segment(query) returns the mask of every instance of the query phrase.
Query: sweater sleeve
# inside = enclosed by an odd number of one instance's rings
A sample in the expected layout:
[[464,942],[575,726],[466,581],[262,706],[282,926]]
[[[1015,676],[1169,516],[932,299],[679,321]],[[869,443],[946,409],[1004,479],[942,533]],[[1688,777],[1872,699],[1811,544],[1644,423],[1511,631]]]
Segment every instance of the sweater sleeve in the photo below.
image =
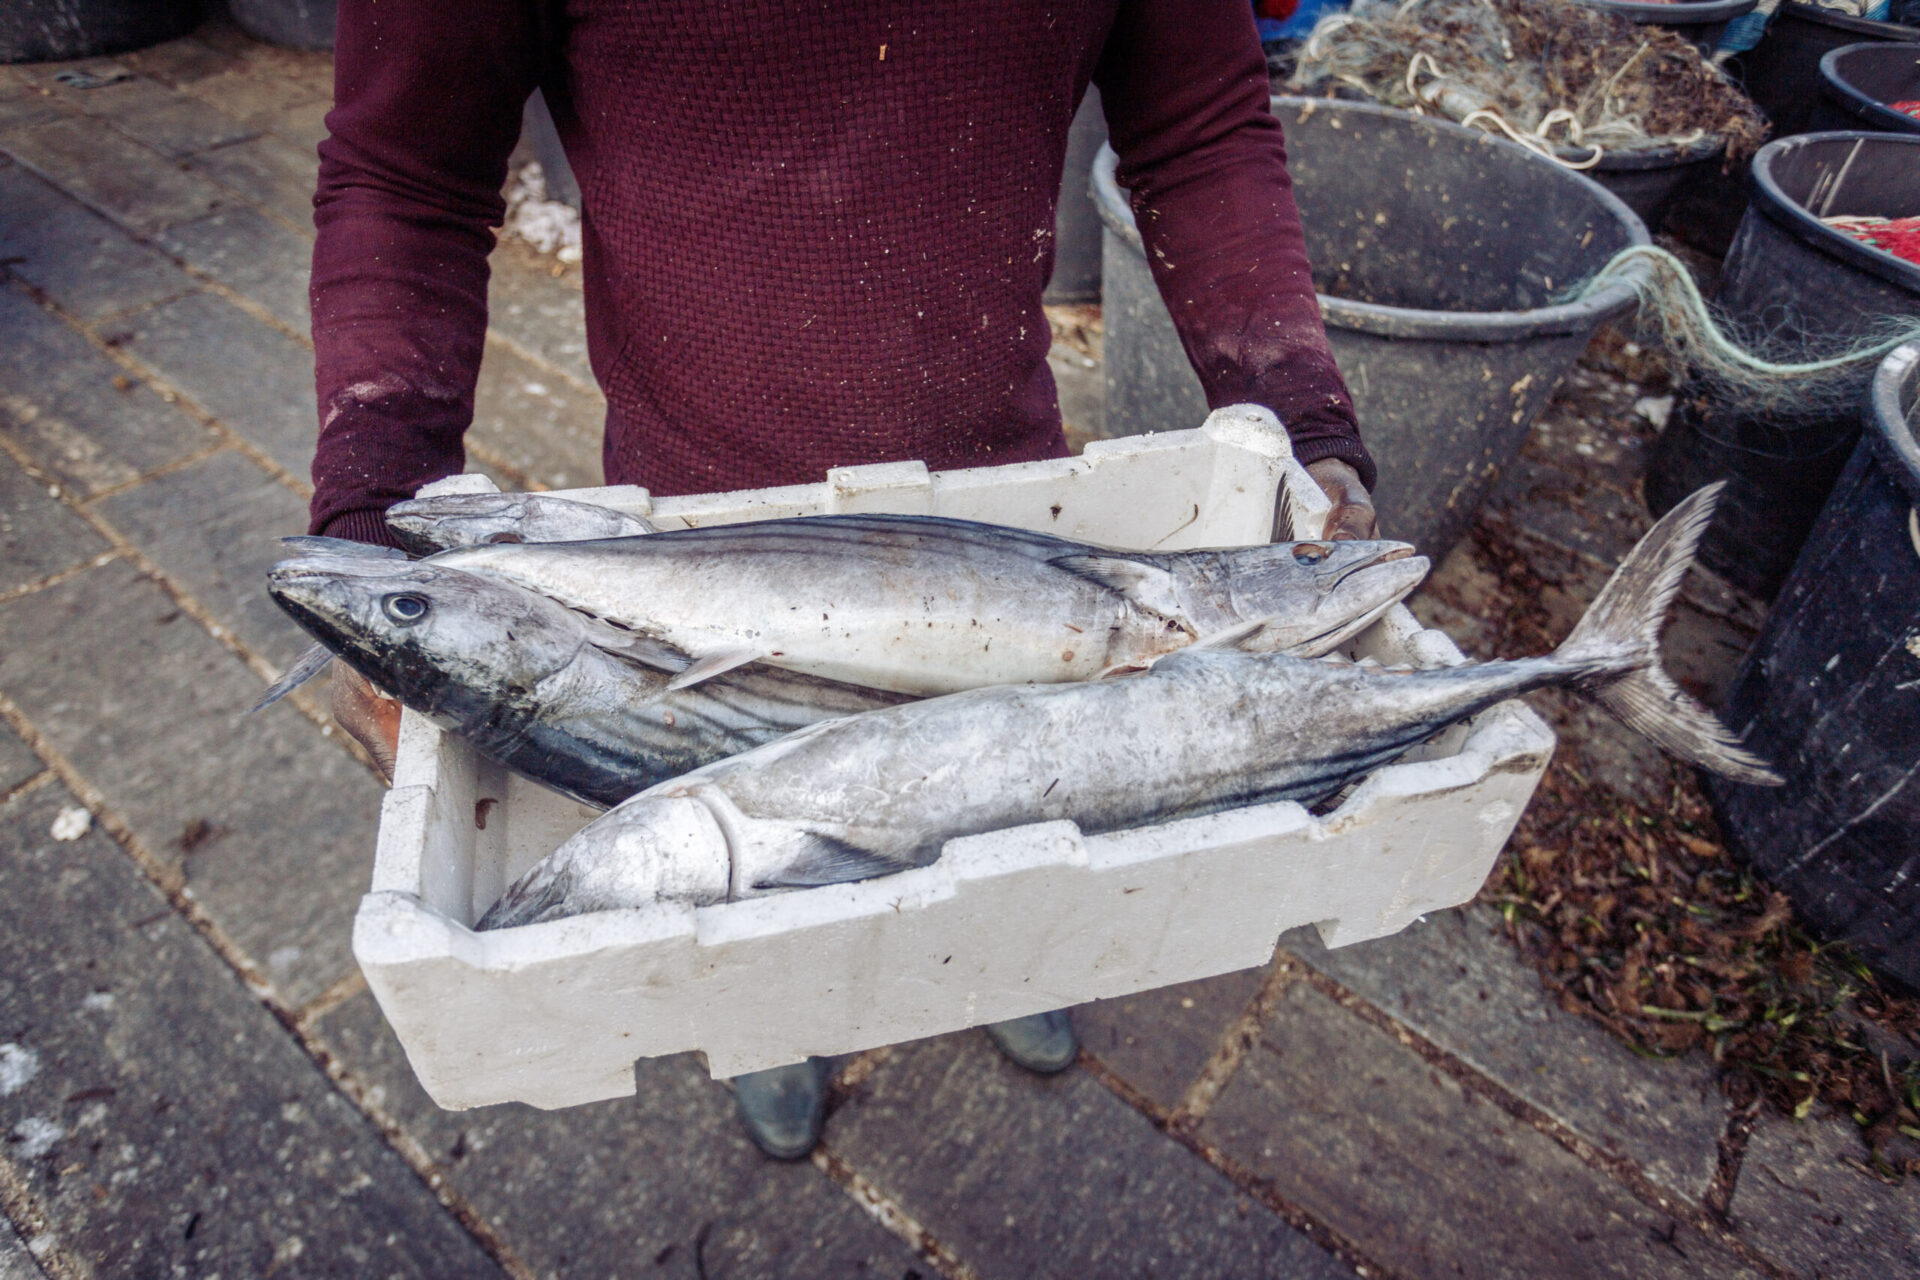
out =
[[1293,199],[1280,124],[1268,110],[1269,80],[1251,9],[1245,0],[1123,0],[1095,74],[1119,160],[1118,181],[1127,189],[1153,274],[1211,406],[1256,402],[1273,409],[1287,428],[1301,463],[1334,456],[1351,462],[1371,489],[1376,469],[1359,436],[1350,395],[1333,360],[1317,305],[1300,219]]
[[337,27],[335,107],[328,117],[315,204],[316,241],[310,290],[320,428],[313,472],[312,531],[369,541],[388,541],[380,513],[421,485],[461,470],[487,321],[488,254],[504,210],[500,193],[526,99],[538,79],[543,41],[537,0],[340,0]]

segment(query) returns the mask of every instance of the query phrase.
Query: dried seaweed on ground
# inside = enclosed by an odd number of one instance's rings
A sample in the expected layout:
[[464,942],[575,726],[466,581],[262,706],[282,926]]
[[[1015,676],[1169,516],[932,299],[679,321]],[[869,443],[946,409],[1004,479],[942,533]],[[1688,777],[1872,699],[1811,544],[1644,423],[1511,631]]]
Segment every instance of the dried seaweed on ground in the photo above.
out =
[[1730,162],[1756,151],[1767,130],[1763,118],[1747,97],[1688,41],[1665,28],[1635,25],[1615,14],[1568,0],[1411,0],[1400,3],[1360,0],[1349,13],[1323,18],[1300,53],[1289,89],[1318,96],[1361,96],[1396,108],[1441,114],[1577,160],[1598,148],[1605,152],[1630,152],[1724,140]]
[[[1638,1051],[1659,1056],[1705,1051],[1718,1063],[1723,1090],[1739,1105],[1760,1103],[1797,1118],[1824,1104],[1856,1120],[1870,1153],[1871,1171],[1887,1179],[1920,1173],[1914,1140],[1920,1140],[1920,1001],[1884,987],[1845,947],[1821,944],[1799,926],[1790,903],[1724,845],[1692,772],[1675,767],[1665,805],[1645,808],[1587,779],[1564,755],[1553,764],[1481,897],[1501,909],[1510,935],[1566,1009],[1594,1019]],[[1556,640],[1541,602],[1548,590],[1525,556],[1482,522],[1473,533],[1483,559],[1500,573],[1507,612],[1491,620],[1500,657],[1542,652]]]

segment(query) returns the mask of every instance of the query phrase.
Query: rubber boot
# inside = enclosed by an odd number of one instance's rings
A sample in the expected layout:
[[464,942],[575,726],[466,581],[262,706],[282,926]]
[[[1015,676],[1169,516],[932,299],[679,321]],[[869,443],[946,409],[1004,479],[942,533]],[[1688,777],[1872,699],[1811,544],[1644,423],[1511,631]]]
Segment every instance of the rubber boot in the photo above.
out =
[[738,1076],[732,1080],[739,1117],[750,1138],[763,1152],[777,1159],[796,1160],[808,1154],[820,1139],[825,1110],[830,1065],[826,1059],[814,1057],[801,1063]]
[[985,1030],[1003,1054],[1018,1065],[1040,1074],[1052,1074],[1062,1071],[1073,1063],[1079,1046],[1070,1018],[1070,1010],[1062,1009],[986,1025]]

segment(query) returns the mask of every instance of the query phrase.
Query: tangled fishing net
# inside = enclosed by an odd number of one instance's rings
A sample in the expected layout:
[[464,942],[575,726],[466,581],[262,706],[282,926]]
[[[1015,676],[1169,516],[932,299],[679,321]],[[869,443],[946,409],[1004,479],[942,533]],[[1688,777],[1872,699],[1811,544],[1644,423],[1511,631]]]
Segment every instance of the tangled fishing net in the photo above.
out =
[[1593,167],[1608,153],[1634,153],[1674,146],[1707,152],[1723,143],[1730,163],[1754,152],[1767,128],[1751,102],[1687,40],[1665,29],[1636,25],[1614,14],[1568,0],[1374,0],[1357,0],[1351,11],[1320,20],[1301,52],[1288,90],[1315,96],[1359,97],[1422,114],[1435,114],[1506,136],[1575,169]]

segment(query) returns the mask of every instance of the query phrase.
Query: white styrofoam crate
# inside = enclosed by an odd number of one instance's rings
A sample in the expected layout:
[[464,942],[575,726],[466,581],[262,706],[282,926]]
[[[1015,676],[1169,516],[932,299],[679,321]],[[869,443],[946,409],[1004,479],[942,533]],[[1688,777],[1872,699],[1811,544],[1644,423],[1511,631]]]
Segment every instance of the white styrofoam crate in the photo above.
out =
[[[477,934],[469,926],[510,882],[593,816],[592,811],[512,774],[410,712],[404,718],[395,782],[384,803],[372,884],[354,923],[353,952],[428,1094],[448,1109],[516,1100],[552,1109],[631,1093],[636,1059],[699,1049],[716,1077],[868,1048],[1264,964],[1282,931],[1311,922],[1331,947],[1395,933],[1425,912],[1466,902],[1477,892],[1544,770],[1555,738],[1521,702],[1495,706],[1368,779],[1323,817],[1284,801],[1087,838],[1070,822],[1041,823],[949,842],[935,865],[886,877],[700,908],[663,904]],[[1292,457],[1279,423],[1263,409],[1217,410],[1200,429],[1093,443],[1080,458],[936,473],[915,462],[833,470],[824,484],[650,501],[644,490],[624,486],[567,492],[674,527],[854,510],[925,513],[1019,525],[1109,546],[1164,550],[1266,541],[1279,486],[1286,485],[1298,536],[1317,537],[1328,501]],[[1460,661],[1453,644],[1398,605],[1356,641],[1356,654],[1429,667]],[[458,477],[437,491],[492,488],[482,477]]]

